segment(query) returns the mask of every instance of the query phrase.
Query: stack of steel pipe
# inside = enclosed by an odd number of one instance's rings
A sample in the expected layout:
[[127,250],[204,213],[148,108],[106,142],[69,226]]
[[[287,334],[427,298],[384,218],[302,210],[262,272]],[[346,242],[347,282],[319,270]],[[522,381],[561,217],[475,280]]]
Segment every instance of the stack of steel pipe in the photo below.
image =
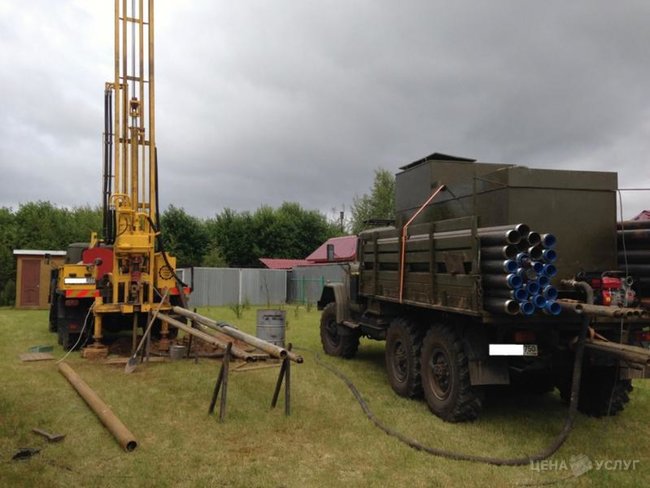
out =
[[556,237],[552,234],[543,234],[533,231],[525,223],[488,228],[479,228],[477,233],[481,243],[481,269],[484,294],[484,308],[493,313],[532,315],[539,311],[552,315],[558,315],[562,309],[556,301],[558,291],[551,283],[551,279],[558,273],[554,263],[558,257],[555,249]]
[[618,265],[620,270],[633,277],[636,283],[640,286],[643,291],[650,292],[650,220],[634,220],[618,222],[617,226],[618,256]]

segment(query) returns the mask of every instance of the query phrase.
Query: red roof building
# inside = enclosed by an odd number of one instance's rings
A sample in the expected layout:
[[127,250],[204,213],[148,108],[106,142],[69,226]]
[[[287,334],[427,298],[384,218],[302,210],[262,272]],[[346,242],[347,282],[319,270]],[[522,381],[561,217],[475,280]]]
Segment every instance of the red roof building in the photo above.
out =
[[648,210],[643,210],[643,211],[633,218],[632,220],[639,221],[650,220],[650,211]]
[[260,258],[260,261],[269,269],[282,270],[286,270],[291,269],[296,266],[310,264],[309,261],[301,259],[287,259],[265,258]]
[[288,259],[260,258],[260,260],[268,269],[291,269],[297,266],[304,266],[336,262],[353,262],[356,258],[357,236],[346,236],[330,238],[304,259]]
[[[345,236],[330,238],[305,259],[311,263],[344,262],[350,262],[356,260],[357,236],[352,235],[350,236]],[[328,248],[332,249],[331,260],[328,254]]]

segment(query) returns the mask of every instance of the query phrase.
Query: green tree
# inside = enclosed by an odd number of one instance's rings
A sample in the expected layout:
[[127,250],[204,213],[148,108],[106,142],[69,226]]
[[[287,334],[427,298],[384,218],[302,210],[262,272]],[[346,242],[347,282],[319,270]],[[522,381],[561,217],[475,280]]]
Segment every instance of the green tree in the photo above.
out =
[[203,262],[203,258],[208,248],[208,236],[205,228],[205,224],[197,218],[186,213],[184,209],[170,205],[162,214],[160,220],[161,234],[165,251],[175,256],[179,267],[198,266]]
[[229,208],[227,208],[206,223],[210,245],[213,248],[218,248],[226,262],[230,267],[249,267],[258,265],[255,249],[255,239],[252,221],[252,218],[249,212],[243,212],[239,213]]
[[8,305],[12,305],[15,295],[15,276],[16,272],[15,263],[15,259],[13,255],[13,251],[16,247],[16,227],[14,214],[10,208],[2,207],[0,210],[0,306]]
[[388,171],[383,169],[376,169],[374,180],[371,190],[369,194],[365,194],[361,197],[354,197],[351,212],[351,227],[352,233],[356,234],[369,227],[365,222],[371,219],[394,219],[395,213],[395,176]]

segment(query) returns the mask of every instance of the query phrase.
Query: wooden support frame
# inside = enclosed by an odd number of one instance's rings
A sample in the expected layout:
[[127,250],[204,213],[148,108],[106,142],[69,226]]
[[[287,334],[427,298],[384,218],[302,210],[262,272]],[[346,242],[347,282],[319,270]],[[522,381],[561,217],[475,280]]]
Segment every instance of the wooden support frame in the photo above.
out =
[[232,343],[228,343],[218,377],[215,386],[208,414],[213,414],[218,396],[221,389],[221,394],[219,416],[219,422],[224,422],[226,413],[227,392],[228,386],[229,365],[231,353]]
[[[291,375],[291,362],[289,357],[285,357],[282,362],[271,404],[272,409],[276,407],[283,381],[284,379],[285,391],[285,416],[290,416],[290,403],[291,397],[290,393]],[[291,351],[293,345],[289,343],[287,350]]]

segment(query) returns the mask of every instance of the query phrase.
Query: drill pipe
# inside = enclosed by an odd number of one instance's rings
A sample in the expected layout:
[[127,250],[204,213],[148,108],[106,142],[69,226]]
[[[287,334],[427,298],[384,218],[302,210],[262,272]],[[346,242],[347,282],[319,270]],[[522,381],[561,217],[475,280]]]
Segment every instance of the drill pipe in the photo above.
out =
[[493,261],[483,261],[481,264],[481,268],[482,272],[487,273],[512,273],[516,271],[517,267],[517,263],[513,260],[507,260]]
[[133,451],[137,446],[137,442],[134,436],[115,415],[111,410],[101,399],[78,375],[67,363],[63,362],[58,365],[59,370],[66,378],[97,416],[104,425],[127,452]]
[[528,295],[527,291],[523,288],[519,288],[515,289],[488,289],[484,290],[485,297],[494,298],[511,299],[516,300],[519,302],[524,301],[528,299]]
[[483,284],[488,288],[510,288],[514,289],[522,287],[523,282],[522,278],[514,274],[502,275],[496,274],[498,275],[483,275]]
[[291,360],[298,363],[302,363],[304,358],[292,352],[239,330],[225,323],[216,321],[183,308],[175,306],[172,310],[180,315],[187,317],[217,331],[245,342],[265,352],[273,357],[281,359],[287,357]]
[[481,247],[481,258],[486,260],[497,259],[514,259],[518,252],[518,248],[514,245],[504,245],[500,246]]
[[531,231],[526,237],[527,240],[530,246],[536,246],[541,243],[541,237],[539,233]]
[[515,300],[509,299],[489,298],[484,301],[484,308],[490,312],[499,313],[505,313],[511,315],[515,315],[519,313],[520,309],[519,303]]
[[620,230],[646,229],[650,229],[650,220],[629,220],[627,221],[617,222],[617,229]]
[[644,348],[625,344],[621,344],[613,342],[609,342],[587,338],[585,341],[585,347],[599,352],[609,354],[634,364],[639,364],[645,366],[650,366],[650,351]]
[[557,242],[557,237],[553,234],[547,233],[541,235],[541,244],[543,248],[547,249],[554,248]]
[[[227,348],[227,344],[212,335],[197,329],[191,327],[184,323],[164,314],[159,314],[158,318],[172,326],[173,326],[208,343],[216,346],[224,350]],[[238,348],[231,347],[231,352],[233,356],[250,361],[254,360],[255,357]]]
[[646,264],[650,262],[650,250],[628,250],[626,253],[619,249],[618,256],[618,261],[619,265],[623,265],[627,259],[628,264]]
[[[627,266],[627,272],[632,275],[642,276],[646,277],[650,276],[650,264],[631,264]],[[619,262],[619,267],[622,271],[626,270],[625,264]]]
[[650,228],[642,228],[644,229],[621,230],[617,231],[617,236],[619,243],[624,238],[626,243],[631,242],[637,242],[641,241],[646,242],[650,241]]
[[616,318],[639,317],[646,315],[646,311],[642,309],[625,307],[617,307],[597,305],[593,305],[584,303],[567,301],[562,299],[557,301],[564,310],[572,311],[576,313],[582,313],[590,315]]

